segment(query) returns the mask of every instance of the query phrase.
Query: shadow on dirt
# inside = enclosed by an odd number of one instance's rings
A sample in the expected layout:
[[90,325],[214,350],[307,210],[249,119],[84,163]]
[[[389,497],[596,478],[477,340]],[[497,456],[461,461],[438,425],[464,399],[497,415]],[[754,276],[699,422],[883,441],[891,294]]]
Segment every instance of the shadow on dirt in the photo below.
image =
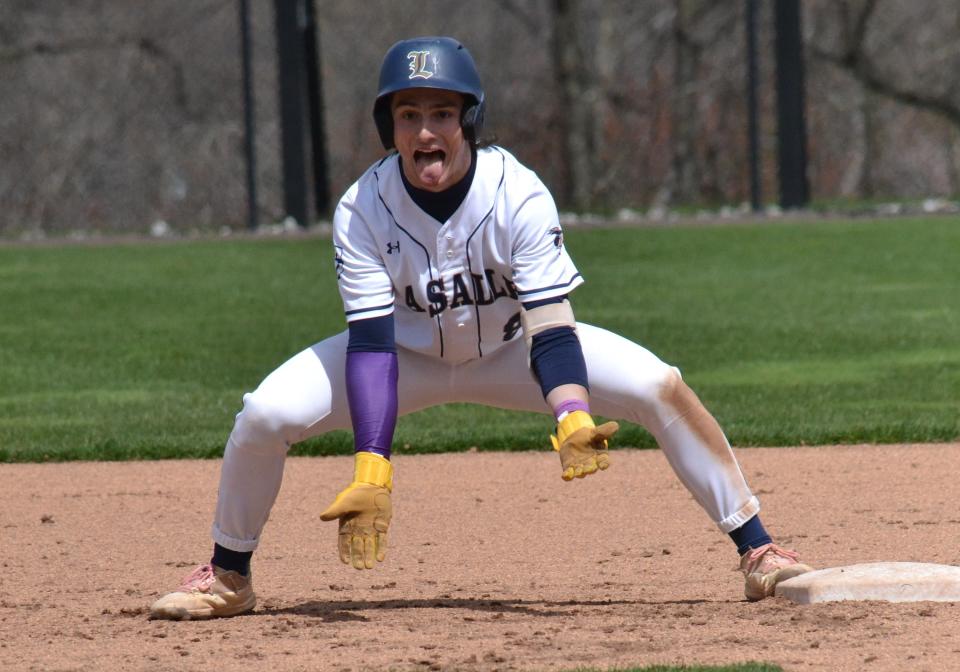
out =
[[326,622],[351,621],[367,621],[367,617],[358,612],[382,610],[431,609],[459,609],[498,614],[515,614],[544,617],[567,616],[577,615],[581,608],[607,607],[614,606],[689,605],[710,603],[712,600],[674,600],[658,602],[642,600],[575,600],[553,601],[527,600],[496,600],[465,598],[433,598],[429,599],[362,600],[320,601],[314,600],[283,608],[267,606],[256,611],[253,615],[273,616],[280,615],[295,615],[319,618]]

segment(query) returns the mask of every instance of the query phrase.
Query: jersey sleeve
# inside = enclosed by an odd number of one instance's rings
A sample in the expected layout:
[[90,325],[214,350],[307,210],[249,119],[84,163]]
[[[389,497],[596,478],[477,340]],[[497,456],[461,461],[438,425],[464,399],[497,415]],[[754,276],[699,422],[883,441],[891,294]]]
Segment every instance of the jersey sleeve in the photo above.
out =
[[533,176],[525,186],[527,195],[515,212],[513,219],[512,269],[514,282],[521,302],[528,302],[560,296],[569,293],[584,281],[566,250],[557,210],[552,197],[541,181]]
[[393,285],[379,252],[375,237],[363,216],[362,209],[358,203],[358,188],[356,184],[339,203],[334,215],[333,226],[333,239],[338,287],[343,302],[345,315],[348,322],[392,314],[394,307],[394,292]]

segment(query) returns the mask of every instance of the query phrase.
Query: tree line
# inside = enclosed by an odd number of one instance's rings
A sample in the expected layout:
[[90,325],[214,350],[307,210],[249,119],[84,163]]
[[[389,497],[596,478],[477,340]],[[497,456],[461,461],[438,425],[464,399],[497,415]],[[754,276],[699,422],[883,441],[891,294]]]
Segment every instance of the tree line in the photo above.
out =
[[[381,57],[393,41],[417,35],[447,34],[464,41],[479,64],[488,98],[487,131],[543,177],[562,209],[611,213],[623,208],[712,207],[749,201],[745,32],[745,3],[740,0],[492,0],[470,3],[453,0],[422,0],[414,5],[386,0],[315,0],[331,189],[336,198],[382,152],[370,117]],[[178,231],[244,228],[246,200],[239,24],[236,0],[200,0],[187,4],[166,0],[133,4],[94,0],[67,3],[9,0],[0,6],[0,235],[54,234],[78,230],[145,233],[159,221]],[[935,0],[802,0],[810,189],[815,200],[954,197],[960,190],[960,90],[954,84],[960,64],[960,5]],[[275,34],[271,2],[251,2],[258,186],[261,222],[283,217]],[[772,0],[761,0],[759,17],[761,186],[769,202],[777,196]]]

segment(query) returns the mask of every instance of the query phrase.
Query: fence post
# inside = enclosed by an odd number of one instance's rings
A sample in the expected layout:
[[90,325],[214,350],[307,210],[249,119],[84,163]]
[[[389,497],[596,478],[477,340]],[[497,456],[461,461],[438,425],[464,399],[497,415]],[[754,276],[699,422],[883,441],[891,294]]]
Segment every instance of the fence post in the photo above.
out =
[[751,207],[753,212],[759,212],[762,208],[762,186],[760,174],[759,119],[757,90],[758,86],[757,20],[757,0],[746,0],[746,18],[747,82],[748,128],[750,184]]
[[256,177],[255,123],[252,72],[252,50],[250,32],[249,9],[249,0],[239,0],[239,16],[241,43],[242,88],[244,115],[244,148],[246,163],[247,217],[247,227],[251,230],[258,229],[258,203]]
[[282,158],[282,172],[285,216],[293,218],[301,227],[308,225],[304,143],[304,107],[303,98],[304,66],[303,57],[304,49],[302,31],[298,28],[303,22],[297,14],[302,11],[301,0],[274,0],[275,29],[277,46]]
[[800,5],[799,0],[775,0],[778,131],[780,195],[780,203],[783,208],[803,208],[809,203],[809,189],[806,170],[807,166],[803,64],[803,52]]
[[306,12],[303,33],[304,37],[307,99],[309,113],[315,207],[318,218],[327,214],[330,208],[330,192],[326,142],[324,129],[323,93],[319,41],[319,28],[316,21],[313,0],[304,0]]

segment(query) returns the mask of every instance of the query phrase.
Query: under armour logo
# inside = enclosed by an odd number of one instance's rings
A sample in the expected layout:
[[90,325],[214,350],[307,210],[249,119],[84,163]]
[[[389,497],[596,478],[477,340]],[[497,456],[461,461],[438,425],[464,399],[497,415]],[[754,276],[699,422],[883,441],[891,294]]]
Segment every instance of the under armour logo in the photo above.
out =
[[[406,57],[410,60],[409,66],[410,72],[408,79],[413,79],[417,78],[428,79],[432,77],[435,73],[427,68],[428,63],[427,58],[430,53],[429,49],[421,51],[412,51],[408,53]],[[436,63],[436,58],[432,59],[434,66]]]
[[394,243],[387,242],[387,253],[392,255],[395,250],[398,254],[400,248],[399,241],[397,241]]

